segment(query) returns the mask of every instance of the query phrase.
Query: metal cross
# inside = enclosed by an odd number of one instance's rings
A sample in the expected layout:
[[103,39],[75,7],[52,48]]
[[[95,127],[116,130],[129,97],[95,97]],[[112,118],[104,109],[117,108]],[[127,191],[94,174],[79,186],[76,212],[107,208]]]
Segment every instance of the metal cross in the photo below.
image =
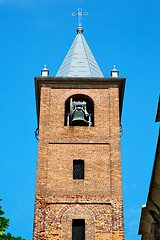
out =
[[82,16],[86,16],[89,14],[86,12],[83,13],[82,10],[82,8],[79,8],[78,11],[78,13],[74,13],[76,12],[72,13],[72,16],[78,16],[78,24],[80,28],[82,24]]

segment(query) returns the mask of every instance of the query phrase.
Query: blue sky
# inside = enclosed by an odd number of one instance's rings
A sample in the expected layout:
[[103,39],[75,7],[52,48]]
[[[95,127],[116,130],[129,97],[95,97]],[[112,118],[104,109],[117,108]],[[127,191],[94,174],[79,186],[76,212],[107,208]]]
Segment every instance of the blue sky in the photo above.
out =
[[34,84],[34,76],[40,76],[41,69],[47,64],[51,76],[55,76],[76,35],[77,19],[71,14],[81,8],[89,13],[83,20],[84,35],[105,77],[109,77],[114,64],[120,72],[120,77],[127,77],[125,92],[122,119],[122,124],[124,128],[124,133],[121,139],[123,190],[126,240],[141,239],[137,234],[138,230],[141,207],[146,201],[152,170],[155,153],[159,127],[155,120],[160,88],[160,43],[160,0],[81,0],[77,1],[69,0],[0,0],[0,72],[1,86],[0,90],[1,104],[0,116],[1,120],[1,143],[0,147],[1,157],[1,172],[0,176],[1,188],[0,196],[3,200],[2,204],[5,216],[11,218],[9,231],[16,236],[20,235],[28,240],[32,239],[36,172],[37,150],[37,141],[34,136],[34,132],[37,126]]

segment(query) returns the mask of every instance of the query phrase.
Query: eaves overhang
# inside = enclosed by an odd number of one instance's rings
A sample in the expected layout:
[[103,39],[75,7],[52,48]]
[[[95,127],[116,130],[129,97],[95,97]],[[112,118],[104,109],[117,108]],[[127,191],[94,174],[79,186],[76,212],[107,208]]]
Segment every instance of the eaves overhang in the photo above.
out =
[[35,87],[36,99],[37,117],[38,127],[39,125],[40,105],[41,91],[41,87],[50,87],[56,89],[100,89],[115,88],[119,88],[119,100],[120,120],[121,120],[122,109],[125,85],[126,78],[112,78],[114,77],[106,78],[82,78],[74,77],[76,78],[70,77],[35,77]]
[[160,222],[160,129],[158,138],[156,151],[154,165],[149,190],[146,207],[142,209],[139,227],[139,235],[142,235],[142,240],[147,239],[147,235],[148,236],[148,240],[151,240],[150,235],[152,224],[155,220],[156,221]]
[[156,120],[154,121],[159,122],[160,120],[160,95],[159,97],[158,108],[157,109]]
[[148,207],[144,206],[142,206],[141,215],[140,221],[138,234],[141,235],[142,235],[142,239],[145,240],[149,240],[150,233],[151,231],[151,227],[153,219],[151,214],[150,213],[150,209]]

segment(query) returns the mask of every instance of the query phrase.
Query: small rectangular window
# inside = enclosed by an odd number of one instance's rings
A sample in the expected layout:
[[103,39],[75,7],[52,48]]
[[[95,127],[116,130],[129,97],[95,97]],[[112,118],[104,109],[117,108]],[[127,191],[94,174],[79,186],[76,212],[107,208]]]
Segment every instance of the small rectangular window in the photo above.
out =
[[85,240],[85,219],[73,219],[72,222],[72,240]]
[[73,179],[84,179],[84,160],[73,160]]

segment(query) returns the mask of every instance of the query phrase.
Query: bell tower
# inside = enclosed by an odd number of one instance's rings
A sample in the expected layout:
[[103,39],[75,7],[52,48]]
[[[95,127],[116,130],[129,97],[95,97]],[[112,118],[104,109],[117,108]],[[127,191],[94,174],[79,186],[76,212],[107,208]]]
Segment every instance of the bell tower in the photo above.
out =
[[114,67],[111,77],[105,78],[102,73],[83,35],[83,30],[80,25],[77,30],[77,35],[58,72],[56,77],[50,77],[45,66],[45,74],[40,77],[35,77],[35,81],[37,112],[37,116],[39,132],[36,191],[35,204],[34,229],[33,240],[43,239],[68,240],[114,240],[124,240],[123,206],[122,189],[121,164],[120,139],[120,128],[122,107],[125,82],[125,78],[118,77],[118,72]]

